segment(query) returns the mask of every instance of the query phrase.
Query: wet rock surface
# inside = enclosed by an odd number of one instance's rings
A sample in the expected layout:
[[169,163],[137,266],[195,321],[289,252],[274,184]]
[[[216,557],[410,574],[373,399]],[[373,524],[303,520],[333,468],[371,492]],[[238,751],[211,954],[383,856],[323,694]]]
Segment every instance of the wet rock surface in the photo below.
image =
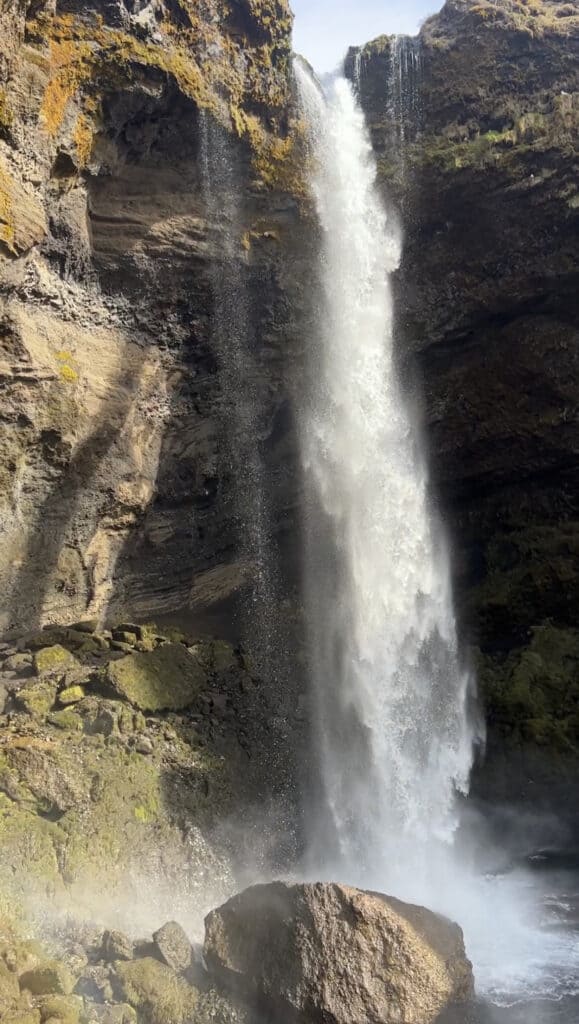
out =
[[[222,641],[194,639],[174,629],[135,625],[128,652],[117,651],[113,637],[117,630],[89,633],[54,627],[14,641],[35,674],[21,678],[3,667],[12,656],[10,645],[0,654],[0,676],[7,690],[0,721],[0,895],[40,907],[53,901],[73,913],[93,913],[100,908],[113,929],[105,937],[107,962],[130,958],[131,950],[118,944],[113,925],[117,903],[121,921],[131,900],[150,911],[151,899],[197,904],[199,920],[208,907],[206,889],[227,892],[232,883],[232,857],[239,852],[239,822],[259,821],[264,798],[268,800],[268,823],[261,824],[259,850],[253,841],[252,858],[266,853],[283,864],[296,853],[298,815],[288,766],[301,748],[299,717],[283,719],[276,730],[274,690],[251,669],[248,654]],[[169,966],[183,968],[193,955],[185,937],[176,923],[155,935],[155,954]],[[122,693],[111,690],[111,677],[127,663],[131,686]],[[152,711],[151,692],[158,694],[158,665],[162,666],[164,700]],[[148,890],[144,902],[140,893],[142,885]]]
[[575,825],[578,725],[576,710],[579,505],[577,407],[578,288],[576,246],[578,216],[576,139],[579,128],[579,20],[575,6],[554,0],[526,6],[495,0],[449,0],[441,12],[428,20],[415,40],[381,37],[350,56],[349,74],[356,74],[378,161],[381,184],[401,210],[404,224],[404,253],[397,288],[401,350],[419,378],[435,495],[450,528],[455,557],[459,618],[470,642],[486,708],[489,736],[487,765],[477,777],[478,791],[495,801],[512,800],[562,814]]
[[367,1024],[378,1021],[389,1024],[403,1020],[413,1024],[430,1024],[441,1019],[441,1013],[454,1004],[468,1004],[474,992],[471,964],[466,958],[462,933],[458,926],[425,910],[376,894],[330,884],[287,885],[276,883],[249,889],[207,916],[204,955],[209,972],[233,993],[240,995],[270,1020],[308,1024],[322,1019],[330,1024]]
[[134,939],[118,931],[101,931],[85,924],[61,926],[50,953],[46,945],[17,937],[0,918],[0,1012],[9,1024],[31,1020],[61,1024],[184,1024],[282,1024],[287,1021],[314,1024],[321,1019],[331,1024],[400,1024],[428,1024],[459,1019],[446,1016],[446,1010],[467,1013],[472,998],[472,974],[458,927],[422,908],[409,906],[384,896],[330,884],[293,885],[275,883],[246,890],[207,916],[204,959],[193,965],[192,946],[182,927],[170,921],[149,937]]

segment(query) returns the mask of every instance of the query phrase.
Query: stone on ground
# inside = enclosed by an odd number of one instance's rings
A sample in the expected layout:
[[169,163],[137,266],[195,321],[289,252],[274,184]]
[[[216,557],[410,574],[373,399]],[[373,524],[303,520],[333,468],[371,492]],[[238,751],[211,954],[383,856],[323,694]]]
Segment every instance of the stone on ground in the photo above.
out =
[[176,922],[169,922],[153,934],[153,941],[157,952],[164,963],[178,973],[186,971],[191,965],[193,952],[191,944],[182,927]]
[[32,995],[37,996],[56,994],[68,996],[72,993],[75,983],[73,976],[63,964],[55,960],[43,962],[20,976],[20,988],[29,991]]
[[290,885],[275,883],[249,888],[207,916],[204,952],[207,968],[219,983],[280,1024],[312,1024],[319,1021],[331,1024],[434,1024],[445,1010],[470,1001],[473,995],[472,967],[466,956],[461,928],[422,907],[408,905],[389,897],[334,884]]
[[181,644],[167,643],[148,653],[136,652],[108,665],[107,679],[115,694],[128,701],[142,711],[155,712],[165,710],[182,710],[193,703],[206,682],[206,675],[196,658]]
[[170,968],[153,958],[149,957],[129,962],[120,962],[115,965],[115,975],[113,982],[116,997],[122,999],[134,1008],[137,1012],[139,1024],[190,1024],[194,1018],[198,997],[198,991],[176,975]]

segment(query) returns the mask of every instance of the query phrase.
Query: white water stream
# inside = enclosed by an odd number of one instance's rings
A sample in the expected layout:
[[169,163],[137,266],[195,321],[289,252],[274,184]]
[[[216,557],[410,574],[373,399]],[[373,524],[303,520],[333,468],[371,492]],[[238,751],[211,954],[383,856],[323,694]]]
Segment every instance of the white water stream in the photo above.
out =
[[323,233],[319,355],[316,384],[303,418],[303,460],[312,496],[313,554],[320,531],[332,534],[334,574],[330,588],[318,568],[309,573],[310,602],[324,788],[344,867],[354,866],[370,885],[382,875],[385,859],[398,862],[404,848],[405,872],[428,874],[433,841],[450,842],[456,825],[456,791],[466,791],[471,764],[472,737],[467,718],[468,676],[459,665],[446,547],[430,513],[425,466],[397,377],[393,347],[393,311],[389,276],[399,264],[401,246],[398,226],[389,220],[375,187],[375,164],[363,115],[345,78],[333,79],[325,99],[305,69],[296,64],[301,94],[314,142],[313,186]]
[[486,877],[464,842],[459,856],[455,843],[460,795],[468,792],[475,728],[468,718],[470,679],[459,659],[446,544],[429,502],[427,473],[410,407],[398,378],[394,347],[394,317],[390,278],[400,262],[401,234],[376,189],[376,165],[364,118],[349,81],[335,76],[324,91],[298,59],[295,70],[303,113],[309,125],[311,180],[322,234],[317,329],[301,423],[302,455],[307,496],[306,557],[307,605],[321,791],[315,801],[310,825],[311,873],[385,891],[447,913],[462,923],[480,991],[503,1003],[557,993],[559,968],[565,978],[569,958],[577,953],[556,929],[547,932],[534,883],[525,873],[505,879]]

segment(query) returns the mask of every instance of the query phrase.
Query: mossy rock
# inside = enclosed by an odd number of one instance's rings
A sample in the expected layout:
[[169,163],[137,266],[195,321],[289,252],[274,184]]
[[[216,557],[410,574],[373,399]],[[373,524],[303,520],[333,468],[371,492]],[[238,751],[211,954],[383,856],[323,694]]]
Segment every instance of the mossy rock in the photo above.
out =
[[17,700],[17,705],[35,718],[45,718],[54,706],[57,693],[57,684],[48,679],[38,681],[27,686],[18,693]]
[[144,1024],[189,1024],[194,1017],[199,996],[198,991],[182,979],[175,975],[171,969],[151,957],[130,962],[116,963],[113,983],[117,996],[131,1005],[137,1012],[139,1021]]
[[239,662],[234,648],[229,644],[223,641],[214,641],[212,645],[212,658],[213,668],[216,673],[226,672],[226,671],[239,668]]
[[79,732],[83,730],[83,722],[79,715],[74,711],[68,708],[63,709],[53,713],[48,716],[48,723],[64,731]]
[[0,958],[9,969],[18,976],[30,969],[46,958],[46,953],[41,945],[35,940],[28,939],[22,940],[14,932],[10,940],[0,944]]
[[20,995],[20,990],[17,975],[9,970],[4,962],[0,959],[0,1009],[8,1007],[16,1002]]
[[51,995],[43,998],[40,1004],[40,1011],[42,1024],[49,1021],[54,1022],[54,1024],[79,1024],[80,1017],[83,1006],[82,1000],[78,997],[74,996]]
[[106,671],[107,681],[116,694],[143,711],[154,712],[166,710],[181,710],[191,705],[206,684],[206,674],[196,658],[183,645],[168,643],[149,653],[137,652],[108,665]]
[[75,979],[65,965],[55,960],[46,960],[20,976],[20,989],[29,991],[33,996],[56,995],[70,996],[73,991],[75,984]]
[[77,664],[75,657],[66,648],[59,644],[56,644],[52,646],[40,649],[34,656],[34,663],[36,672],[38,676],[51,675],[62,673],[71,668]]
[[59,693],[59,703],[65,706],[71,705],[79,702],[85,698],[85,691],[83,687],[79,685],[74,685],[66,688]]

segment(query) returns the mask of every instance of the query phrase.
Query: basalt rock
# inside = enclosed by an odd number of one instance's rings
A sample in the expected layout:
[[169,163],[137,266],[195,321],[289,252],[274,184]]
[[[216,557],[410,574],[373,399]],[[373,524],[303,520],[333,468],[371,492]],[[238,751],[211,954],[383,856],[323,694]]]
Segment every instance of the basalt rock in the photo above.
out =
[[[579,209],[576,139],[579,126],[579,16],[575,5],[552,0],[526,4],[495,0],[449,0],[441,12],[427,21],[416,39],[383,37],[350,54],[349,73],[356,78],[378,160],[381,186],[402,212],[406,242],[397,288],[402,361],[412,365],[422,386],[425,428],[435,488],[454,541],[459,617],[471,643],[483,652],[478,664],[489,725],[488,770],[478,787],[491,796],[559,806],[568,818],[577,802],[569,799],[569,780],[576,771],[579,721],[562,679],[578,675],[576,619],[579,608],[579,434],[574,410],[577,405],[578,284],[576,246]],[[561,644],[555,660],[544,657],[550,629]]]
[[[259,437],[266,476],[270,477],[272,533],[286,533],[294,500],[289,484],[295,455],[288,405],[288,364],[300,346],[296,307],[288,301],[289,281],[296,276],[301,187],[292,154],[299,141],[290,90],[290,10],[286,0],[259,3],[224,0],[209,4],[161,2],[137,5],[122,0],[28,4],[7,0],[0,12],[0,373],[3,386],[3,418],[0,431],[0,513],[3,525],[0,628],[22,631],[49,622],[97,622],[105,617],[142,619],[193,605],[202,610],[238,592],[256,570],[241,533],[240,495],[233,462],[222,455],[233,432],[241,450],[249,441],[233,407],[239,396],[239,365],[254,351],[258,378],[250,382],[261,402],[245,431]],[[234,330],[242,333],[244,304],[249,325],[237,356],[229,344]],[[228,278],[239,283],[233,306],[222,292]],[[216,338],[215,310],[222,310],[221,336]],[[224,181],[214,167],[228,168]]]
[[[6,694],[0,720],[0,909],[5,899],[22,914],[55,905],[69,913],[107,922],[110,928],[137,929],[170,901],[175,913],[182,907],[199,907],[199,921],[214,899],[207,896],[207,877],[213,878],[217,899],[230,891],[233,851],[238,852],[239,840],[235,821],[246,821],[266,791],[273,803],[284,800],[286,777],[267,751],[262,738],[272,732],[272,711],[266,683],[248,673],[239,651],[222,642],[189,639],[190,651],[184,643],[171,643],[161,628],[142,626],[141,635],[155,635],[159,645],[152,652],[102,656],[76,651],[74,673],[84,682],[70,690],[66,675],[18,680],[19,688]],[[175,923],[160,931],[150,954],[183,971],[191,964],[191,945]],[[105,943],[108,961],[117,961],[130,954],[130,944],[110,930]],[[272,809],[271,833],[263,835],[264,848],[272,849],[280,827]],[[125,666],[131,670],[116,678],[130,681],[111,698],[111,677]],[[232,823],[232,836],[217,836],[216,826],[225,819]],[[144,675],[134,675],[135,657],[150,665]],[[51,651],[51,631],[46,631],[47,648],[35,648],[41,663],[43,650]],[[70,652],[60,649],[58,663]]]
[[226,989],[243,998],[259,1015],[290,1024],[311,1024],[322,1020],[328,1024],[393,1024],[434,1024],[450,1008],[470,1002],[473,995],[472,967],[465,954],[461,928],[421,907],[411,906],[385,896],[331,884],[290,885],[275,883],[250,888],[207,916],[204,955],[209,972]]

